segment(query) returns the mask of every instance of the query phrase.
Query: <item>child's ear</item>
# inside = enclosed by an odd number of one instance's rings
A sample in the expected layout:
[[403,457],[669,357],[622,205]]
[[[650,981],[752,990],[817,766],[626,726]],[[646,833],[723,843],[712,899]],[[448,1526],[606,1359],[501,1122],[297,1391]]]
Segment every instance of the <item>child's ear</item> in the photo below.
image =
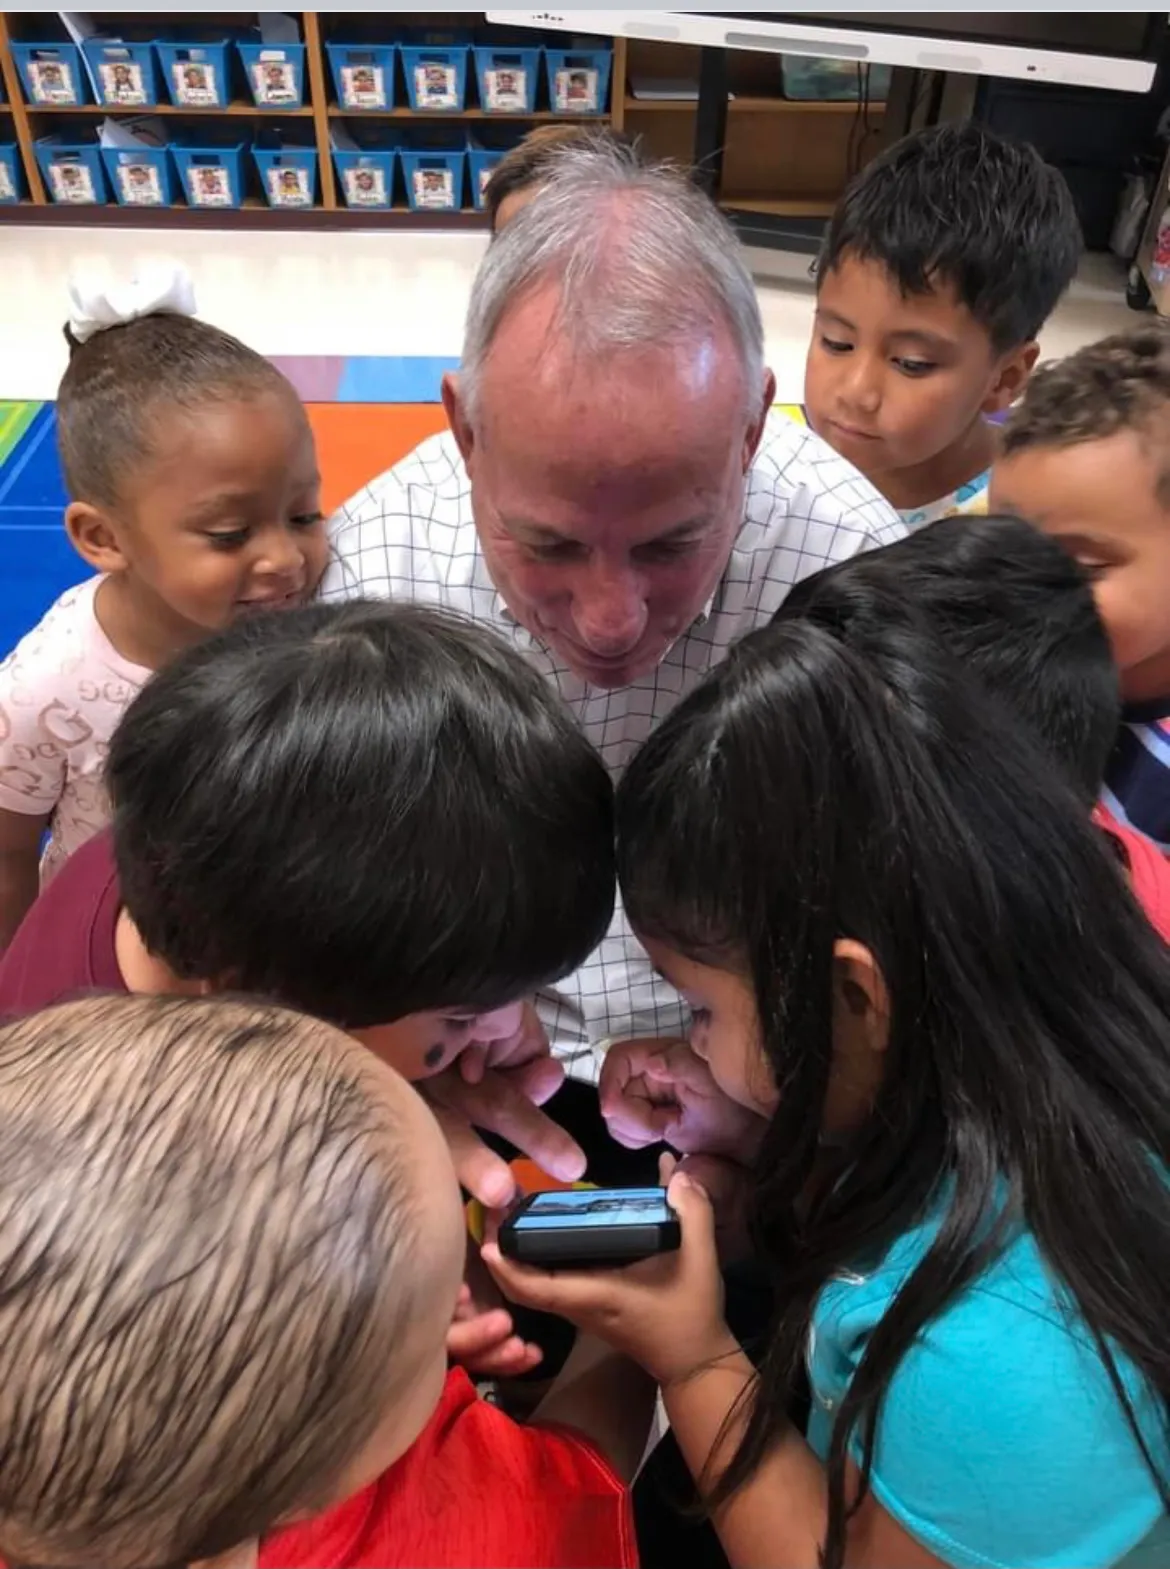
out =
[[890,1010],[888,991],[880,968],[871,950],[853,939],[839,939],[834,946],[833,973],[834,1008],[843,1030],[856,1046],[877,1053],[883,1052],[887,1046]]
[[75,550],[87,563],[103,574],[124,571],[128,563],[118,541],[115,529],[101,510],[86,502],[70,502],[65,511],[65,525],[68,536]]
[[986,415],[1001,413],[1009,409],[1022,395],[1039,355],[1039,344],[1033,339],[1011,351],[1000,361],[992,388],[982,405],[982,412]]
[[865,945],[850,939],[839,939],[834,946],[832,990],[833,1062],[822,1117],[821,1138],[834,1143],[864,1125],[879,1092],[885,1069],[885,1052],[889,1035],[889,999],[885,981],[874,955]]

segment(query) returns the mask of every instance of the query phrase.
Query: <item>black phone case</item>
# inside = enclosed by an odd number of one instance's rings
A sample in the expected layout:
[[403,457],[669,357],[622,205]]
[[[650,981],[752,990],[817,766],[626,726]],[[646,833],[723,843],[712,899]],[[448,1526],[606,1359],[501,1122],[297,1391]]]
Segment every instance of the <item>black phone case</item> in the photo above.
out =
[[550,1228],[527,1232],[516,1229],[515,1221],[540,1195],[530,1195],[520,1203],[500,1228],[499,1245],[502,1255],[516,1261],[548,1269],[626,1265],[665,1252],[677,1250],[681,1244],[681,1232],[677,1217],[665,1221],[633,1225]]

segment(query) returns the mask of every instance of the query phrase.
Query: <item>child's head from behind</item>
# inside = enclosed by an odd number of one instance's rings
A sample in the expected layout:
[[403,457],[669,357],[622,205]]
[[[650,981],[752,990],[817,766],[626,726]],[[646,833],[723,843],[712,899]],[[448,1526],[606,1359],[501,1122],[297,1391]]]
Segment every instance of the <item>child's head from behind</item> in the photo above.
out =
[[817,311],[806,367],[805,401],[812,427],[880,486],[884,477],[925,466],[961,443],[984,416],[1006,409],[1022,389],[1037,355],[1036,336],[1074,275],[1081,247],[1079,226],[1065,179],[1032,148],[1012,143],[972,123],[914,132],[877,157],[847,187],[829,224],[817,269]]
[[180,982],[260,994],[328,1019],[356,1033],[411,1080],[437,1071],[472,1041],[507,1038],[519,1024],[520,998],[576,968],[603,937],[613,906],[612,791],[605,769],[550,685],[495,634],[433,609],[408,604],[351,602],[245,621],[174,660],[134,700],[112,741],[107,774],[122,902],[144,946]]
[[590,126],[568,123],[557,123],[539,127],[530,132],[495,165],[484,189],[483,200],[493,234],[497,232],[530,201],[555,167],[557,157],[562,148],[596,146],[621,155],[636,163],[639,157],[636,143],[622,133]]
[[0,1317],[7,1357],[0,1397],[0,1553],[8,1563],[138,1569],[218,1559],[291,1517],[320,1510],[370,1482],[415,1440],[438,1401],[446,1369],[444,1330],[462,1277],[463,1233],[457,1185],[441,1135],[425,1107],[404,1082],[329,1026],[251,1001],[138,998],[88,998],[0,1029],[0,1100],[6,1133],[0,1153],[0,1254],[5,1282]]
[[780,611],[780,618],[808,617],[856,641],[897,619],[919,620],[965,668],[1027,725],[1089,808],[1096,803],[1121,714],[1117,675],[1088,578],[1066,551],[1035,528],[1015,517],[949,517],[917,530],[894,544],[833,565],[795,585]]
[[65,520],[74,546],[94,569],[120,576],[138,611],[180,645],[252,611],[284,607],[308,599],[324,570],[327,549],[314,444],[303,407],[288,381],[271,363],[225,332],[173,310],[162,309],[83,333],[83,342],[70,334],[72,355],[58,394],[56,429],[70,501]]
[[1020,515],[1057,540],[1093,578],[1098,608],[1111,640],[1125,698],[1136,703],[1170,697],[1170,464],[1165,455],[1170,422],[1170,331],[1164,323],[1151,321],[1086,347],[1038,371],[1024,399],[1005,426],[1002,450],[993,470],[991,491],[994,508]]

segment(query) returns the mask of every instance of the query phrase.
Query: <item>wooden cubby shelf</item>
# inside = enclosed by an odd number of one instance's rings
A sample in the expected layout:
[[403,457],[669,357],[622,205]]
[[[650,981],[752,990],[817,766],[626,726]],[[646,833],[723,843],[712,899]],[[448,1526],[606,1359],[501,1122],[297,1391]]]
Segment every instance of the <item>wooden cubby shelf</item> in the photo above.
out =
[[[637,97],[631,85],[698,81],[701,60],[710,54],[688,46],[614,39],[608,113],[572,116],[546,106],[543,72],[537,105],[528,113],[490,113],[479,107],[472,56],[468,62],[467,107],[458,112],[416,111],[410,108],[352,109],[336,102],[325,46],[332,41],[360,46],[403,40],[412,28],[479,30],[486,26],[485,15],[423,13],[386,15],[296,12],[305,48],[305,101],[296,107],[260,109],[238,97],[221,108],[202,108],[162,102],[151,106],[41,105],[26,102],[10,42],[44,42],[57,22],[54,14],[0,12],[0,70],[7,102],[0,103],[0,139],[17,144],[27,189],[27,199],[0,206],[0,222],[217,227],[478,227],[485,219],[476,209],[412,211],[404,206],[352,210],[345,205],[333,164],[331,134],[337,122],[464,126],[468,132],[514,124],[517,138],[533,125],[565,120],[607,126],[638,138],[648,155],[692,165],[719,169],[707,182],[724,208],[738,215],[819,220],[827,216],[846,180],[880,146],[884,104],[800,101],[784,97],[779,57],[736,51],[726,53],[726,124],[716,158],[709,127],[701,144],[698,99]],[[249,131],[292,121],[313,130],[296,133],[317,152],[317,198],[314,207],[271,207],[251,193],[240,207],[57,205],[47,195],[33,144],[70,119],[91,128],[106,117],[160,116],[170,121],[233,122],[244,141]],[[171,24],[198,24],[211,32],[241,22],[239,13],[168,13],[154,18],[160,38]],[[100,13],[93,19],[109,35],[133,24],[139,37],[143,20],[140,14]],[[548,42],[568,45],[568,35],[549,35]],[[532,48],[544,41],[533,31]]]

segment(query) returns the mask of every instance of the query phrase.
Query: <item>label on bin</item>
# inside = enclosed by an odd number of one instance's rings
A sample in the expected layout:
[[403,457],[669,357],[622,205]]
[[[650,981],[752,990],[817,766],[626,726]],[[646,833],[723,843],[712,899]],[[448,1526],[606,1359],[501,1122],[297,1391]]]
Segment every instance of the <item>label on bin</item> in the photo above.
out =
[[266,61],[262,59],[251,66],[251,77],[254,95],[256,102],[266,104],[294,104],[298,102],[295,67],[290,63],[281,61]]
[[141,66],[133,60],[99,63],[98,71],[103,101],[108,104],[141,106],[149,102]]
[[597,70],[580,67],[572,67],[556,71],[554,81],[554,105],[557,110],[563,112],[596,113],[599,109],[599,82],[600,74]]
[[233,196],[229,171],[223,166],[190,167],[188,174],[190,201],[194,206],[233,206]]
[[455,66],[432,62],[421,64],[415,68],[414,75],[416,101],[420,109],[454,109],[459,107],[458,86],[458,73]]
[[137,163],[119,164],[116,171],[120,191],[124,202],[136,205],[162,205],[164,200],[158,171],[153,163]]
[[446,168],[432,169],[418,169],[412,175],[412,185],[416,208],[450,209],[455,207],[454,183],[451,171]]
[[189,61],[175,61],[172,66],[172,81],[175,101],[185,106],[198,107],[215,107],[219,102],[215,68],[213,64]]
[[485,107],[495,111],[525,111],[527,107],[527,73],[522,69],[515,67],[500,67],[486,70],[483,74]]
[[304,168],[286,166],[278,168],[272,167],[265,171],[269,201],[272,206],[299,207],[311,205],[312,201],[308,172]]
[[0,201],[12,201],[16,195],[8,163],[0,161]]
[[368,206],[383,207],[388,202],[384,174],[381,168],[365,168],[347,169],[344,174],[344,189],[348,205],[356,207]]
[[91,173],[86,165],[79,163],[55,163],[50,166],[49,173],[50,185],[54,199],[59,202],[83,204],[96,202],[97,198]]
[[362,109],[379,109],[387,106],[383,67],[368,64],[341,67],[342,97],[344,107]]
[[26,68],[34,102],[42,104],[74,104],[79,100],[70,68],[61,61],[30,61]]

